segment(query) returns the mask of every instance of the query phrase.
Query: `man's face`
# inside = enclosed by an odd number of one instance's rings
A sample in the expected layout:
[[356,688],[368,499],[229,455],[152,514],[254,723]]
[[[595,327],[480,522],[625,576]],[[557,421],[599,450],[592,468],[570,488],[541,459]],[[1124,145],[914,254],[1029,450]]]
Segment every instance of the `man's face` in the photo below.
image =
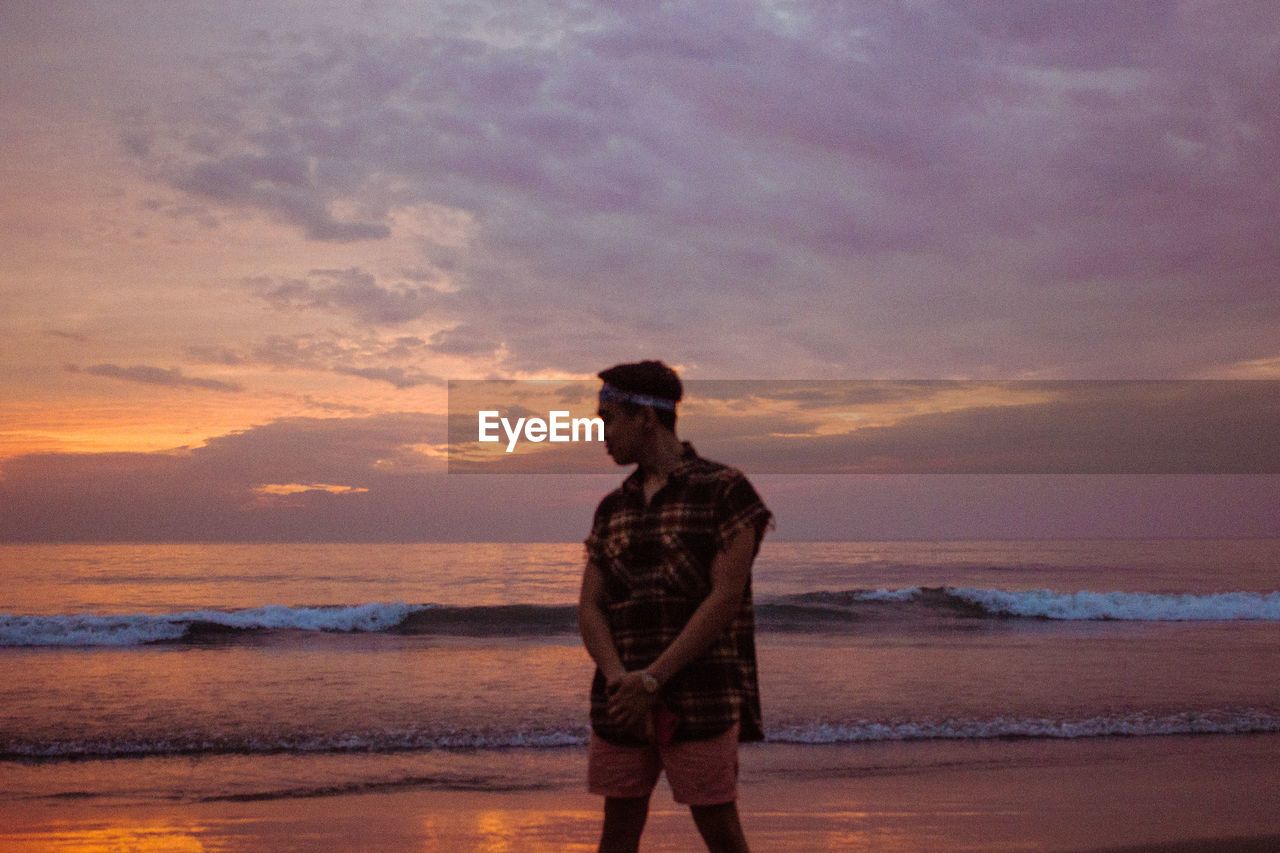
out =
[[607,451],[619,466],[638,462],[638,454],[644,436],[645,412],[644,408],[630,415],[619,403],[611,401],[601,401],[597,413],[604,425],[604,437]]

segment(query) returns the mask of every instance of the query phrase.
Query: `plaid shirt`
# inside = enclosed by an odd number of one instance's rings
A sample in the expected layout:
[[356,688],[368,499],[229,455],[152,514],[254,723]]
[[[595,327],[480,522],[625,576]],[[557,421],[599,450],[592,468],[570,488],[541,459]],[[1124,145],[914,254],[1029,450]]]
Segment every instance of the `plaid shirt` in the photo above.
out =
[[[599,503],[586,545],[587,559],[603,573],[606,614],[615,646],[627,671],[646,668],[670,645],[711,590],[710,570],[713,559],[743,527],[755,530],[757,546],[772,516],[748,481],[739,471],[698,457],[690,444],[685,443],[682,461],[646,506],[639,469]],[[706,652],[679,671],[663,686],[659,699],[679,718],[674,740],[699,740],[721,734],[738,722],[740,741],[763,740],[754,640],[753,608],[749,575],[741,606],[730,625]],[[591,690],[591,721],[593,730],[605,740],[634,744],[635,737],[609,723],[604,677],[597,668]]]

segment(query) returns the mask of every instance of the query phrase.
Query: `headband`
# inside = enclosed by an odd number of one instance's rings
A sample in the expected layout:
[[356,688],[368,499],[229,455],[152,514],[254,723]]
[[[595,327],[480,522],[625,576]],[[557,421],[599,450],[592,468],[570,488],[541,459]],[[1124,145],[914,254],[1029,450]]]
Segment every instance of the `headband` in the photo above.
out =
[[676,401],[670,399],[622,390],[605,383],[599,393],[599,401],[604,402],[610,402],[627,403],[671,411],[676,411]]

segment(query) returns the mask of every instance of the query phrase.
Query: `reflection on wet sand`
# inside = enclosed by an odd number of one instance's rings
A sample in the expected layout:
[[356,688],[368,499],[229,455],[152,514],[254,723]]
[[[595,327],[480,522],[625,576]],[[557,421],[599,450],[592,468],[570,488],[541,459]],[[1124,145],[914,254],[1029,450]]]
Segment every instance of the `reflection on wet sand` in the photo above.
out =
[[49,853],[56,850],[71,853],[116,853],[202,853],[206,851],[228,849],[208,825],[200,824],[170,825],[162,823],[113,823],[101,826],[68,823],[64,825],[55,825],[43,830],[0,835],[3,849],[9,853]]
[[[856,744],[833,747],[769,744],[744,750],[740,808],[754,850],[876,850],[888,853],[928,850],[944,853],[1125,849],[1274,850],[1278,831],[1274,805],[1280,742],[1274,734],[1245,737],[1086,738],[1074,741],[1013,740]],[[569,777],[585,760],[582,749],[550,750],[540,766],[548,786],[505,790],[441,789],[437,777],[427,786],[376,793],[337,792],[236,801],[102,799],[61,787],[63,795],[0,799],[0,850],[10,853],[153,851],[240,853],[307,851],[475,851],[479,853],[591,851],[600,828],[600,802]],[[663,783],[654,796],[643,847],[649,853],[700,849],[688,810],[674,803]],[[153,761],[82,763],[110,776],[144,771]],[[454,775],[461,785],[474,777]],[[402,758],[425,763],[425,755]]]

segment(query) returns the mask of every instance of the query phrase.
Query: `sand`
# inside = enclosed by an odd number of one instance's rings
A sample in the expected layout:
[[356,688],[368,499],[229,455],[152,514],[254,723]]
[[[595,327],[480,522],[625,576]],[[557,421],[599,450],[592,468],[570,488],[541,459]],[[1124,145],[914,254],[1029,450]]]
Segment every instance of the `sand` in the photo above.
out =
[[[746,829],[755,851],[1052,851],[1280,851],[1280,735],[1038,741],[903,743],[805,747],[772,744],[744,749],[740,804]],[[509,791],[414,790],[228,802],[113,802],[67,798],[0,802],[0,851],[308,851],[312,850],[593,851],[599,824],[599,801],[578,786]],[[680,851],[701,849],[687,811],[674,803],[660,781],[641,850]],[[560,753],[569,765],[584,760],[581,749]]]

